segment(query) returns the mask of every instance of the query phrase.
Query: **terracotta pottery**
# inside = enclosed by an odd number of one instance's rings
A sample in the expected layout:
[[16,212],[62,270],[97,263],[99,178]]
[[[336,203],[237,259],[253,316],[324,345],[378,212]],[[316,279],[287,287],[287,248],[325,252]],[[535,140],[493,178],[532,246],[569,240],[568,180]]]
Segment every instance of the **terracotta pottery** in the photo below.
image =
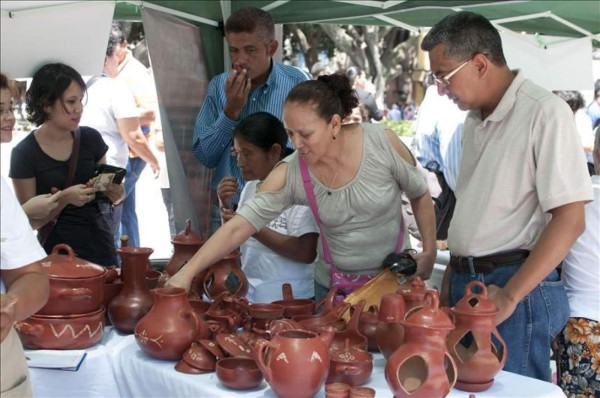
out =
[[282,284],[282,290],[283,300],[274,301],[273,304],[281,305],[285,308],[283,316],[287,318],[291,318],[297,315],[310,315],[314,314],[316,304],[314,300],[308,299],[295,299],[293,296],[292,286],[288,283]]
[[367,311],[363,311],[359,319],[359,326],[358,326],[360,333],[367,337],[367,342],[368,350],[374,352],[378,352],[379,348],[377,344],[376,337],[377,326],[379,321],[378,316],[379,311],[377,305],[371,305]]
[[431,291],[431,289],[427,289],[425,284],[419,276],[416,276],[408,282],[402,285],[397,291],[398,294],[402,295],[404,299],[405,305],[406,316],[409,316],[410,311],[415,308],[422,306],[424,301],[425,295],[428,291]]
[[224,333],[230,333],[235,331],[240,326],[242,319],[240,314],[232,309],[226,307],[224,301],[226,297],[230,296],[228,292],[223,292],[212,302],[209,308],[204,314],[204,318],[209,321],[215,321],[219,326],[219,330]]
[[350,344],[349,338],[342,347],[334,348],[330,346],[330,371],[326,383],[332,383],[336,382],[345,383],[351,386],[359,386],[367,383],[372,373],[373,367],[373,356],[366,351]]
[[153,298],[146,284],[145,278],[148,259],[154,249],[139,247],[122,247],[116,251],[121,256],[122,262],[122,277],[124,284],[120,293],[109,303],[108,310],[109,319],[118,330],[125,333],[133,333],[138,320],[149,312],[153,302]]
[[[138,321],[135,330],[135,339],[142,351],[154,358],[165,360],[179,360],[184,352],[198,336],[200,329],[200,322],[188,301],[186,292],[183,288],[168,287],[153,290],[154,302],[150,311]],[[202,337],[206,337],[208,333],[207,325]]]
[[343,347],[348,344],[353,347],[355,347],[367,351],[367,337],[360,333],[359,328],[359,319],[365,304],[365,300],[360,300],[358,303],[350,308],[352,315],[343,330],[337,331],[331,344],[331,349]]
[[216,365],[216,375],[220,382],[227,388],[237,390],[253,389],[261,384],[263,376],[256,362],[253,358],[233,357],[230,358],[224,358],[219,360]]
[[216,359],[214,355],[207,349],[201,345],[194,341],[187,350],[183,353],[182,360],[191,366],[204,372],[209,371],[211,372],[215,370],[216,364]]
[[105,323],[104,321],[105,313],[105,308],[101,307],[92,313],[62,316],[63,315],[35,315],[28,318],[15,324],[15,328],[25,348],[36,349],[69,350],[74,349],[83,349],[91,347],[100,341],[103,335]]
[[149,290],[155,289],[158,285],[158,282],[162,274],[160,271],[156,270],[149,270],[151,271],[146,271],[145,278],[146,284]]
[[229,333],[219,333],[215,339],[217,343],[223,351],[232,357],[245,357],[252,358],[254,353],[254,348],[243,340],[239,338],[237,334]]
[[389,358],[385,367],[385,377],[389,387],[396,398],[418,398],[445,397],[456,382],[456,366],[446,347],[445,340],[447,335],[454,327],[448,315],[439,308],[439,299],[437,291],[426,292],[425,301],[423,307],[409,315],[403,323],[405,330],[404,342]]
[[298,330],[308,330],[301,324],[295,321],[288,319],[278,319],[280,320],[275,320],[270,323],[269,329],[265,331],[264,336],[267,340],[270,340],[280,332],[287,330],[297,329]]
[[185,361],[183,359],[179,361],[178,361],[175,366],[175,370],[181,373],[190,374],[202,374],[211,373],[214,371],[210,370],[204,370],[196,368],[190,365]]
[[349,398],[349,392],[351,387],[347,384],[343,383],[331,383],[325,385],[325,398]]
[[270,341],[261,341],[256,344],[255,358],[267,382],[279,397],[308,398],[313,397],[322,387],[327,377],[330,361],[328,349],[335,333],[332,328],[323,328],[320,335],[314,332],[303,330],[289,330],[280,332]]
[[211,340],[207,339],[200,339],[196,342],[206,349],[214,356],[217,361],[222,358],[226,356],[222,349],[221,349],[217,343]]
[[352,304],[341,302],[334,307],[326,312],[314,315],[303,315],[295,316],[293,320],[303,325],[307,329],[312,330],[318,333],[322,327],[329,326],[333,327],[337,330],[341,330],[345,327],[346,323],[342,316]]
[[372,398],[376,396],[376,392],[373,388],[365,387],[352,387],[349,392],[349,398]]
[[235,251],[225,257],[209,267],[203,280],[203,290],[207,297],[213,299],[223,292],[227,292],[236,296],[245,296],[248,290],[248,281],[244,273],[241,268],[240,258],[241,254],[239,251]]
[[[495,375],[503,368],[507,358],[507,350],[506,345],[494,324],[494,318],[498,311],[497,307],[488,299],[486,286],[481,281],[471,281],[465,288],[465,296],[451,309],[454,319],[455,329],[450,332],[446,340],[447,347],[457,366],[457,381],[455,387],[462,390],[474,392],[482,391],[491,387]],[[480,293],[472,292],[475,287],[479,288]]]
[[[81,258],[76,257],[71,247],[65,244],[57,244],[49,255],[40,261],[42,268],[49,278],[49,299],[45,306],[38,311],[37,315],[65,315],[89,313],[98,310],[102,304],[103,297],[106,269]],[[59,254],[61,250],[67,251],[67,255]]]
[[114,266],[105,267],[106,273],[104,274],[105,284],[109,283],[113,283],[119,276],[119,270],[113,265]]
[[378,315],[379,320],[375,334],[375,340],[379,349],[387,360],[392,354],[402,343],[404,339],[404,327],[402,323],[405,317],[405,306],[403,296],[397,293],[385,293],[381,299],[381,303]]

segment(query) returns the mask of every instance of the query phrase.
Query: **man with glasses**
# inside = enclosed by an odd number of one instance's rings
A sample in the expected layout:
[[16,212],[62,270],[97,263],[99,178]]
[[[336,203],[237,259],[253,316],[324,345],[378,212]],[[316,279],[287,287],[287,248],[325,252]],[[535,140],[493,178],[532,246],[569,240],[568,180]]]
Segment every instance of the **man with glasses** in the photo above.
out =
[[521,72],[510,70],[503,55],[501,39],[497,29],[483,16],[469,12],[459,12],[443,19],[432,28],[423,40],[422,49],[428,51],[439,92],[454,101],[462,110],[470,110],[464,124],[461,161],[455,191],[457,202],[449,230],[448,245],[452,254],[446,277],[450,285],[442,294],[449,294],[450,305],[454,305],[464,293],[465,284],[476,278],[488,285],[488,295],[499,309],[495,321],[507,345],[507,360],[505,370],[544,380],[550,381],[550,345],[568,319],[569,311],[566,294],[556,269],[584,228],[584,204],[593,198],[585,161],[578,139],[572,112],[561,99],[526,79]]

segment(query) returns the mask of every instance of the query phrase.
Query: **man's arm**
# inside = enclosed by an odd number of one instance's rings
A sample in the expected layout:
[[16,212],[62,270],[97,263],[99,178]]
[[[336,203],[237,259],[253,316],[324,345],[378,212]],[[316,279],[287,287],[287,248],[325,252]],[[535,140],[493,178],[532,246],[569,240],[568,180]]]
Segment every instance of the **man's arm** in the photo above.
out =
[[529,256],[521,267],[511,278],[503,288],[492,285],[488,286],[488,295],[500,310],[495,319],[495,323],[499,324],[509,317],[514,311],[518,303],[538,285],[542,282],[551,271],[565,258],[574,242],[585,229],[584,202],[579,201],[563,205],[550,210],[552,217]]
[[127,118],[121,118],[117,119],[117,123],[121,136],[134,153],[145,161],[150,164],[154,174],[157,175],[160,168],[159,169],[158,161],[151,149],[148,141],[140,129],[140,123],[138,117],[131,117]]

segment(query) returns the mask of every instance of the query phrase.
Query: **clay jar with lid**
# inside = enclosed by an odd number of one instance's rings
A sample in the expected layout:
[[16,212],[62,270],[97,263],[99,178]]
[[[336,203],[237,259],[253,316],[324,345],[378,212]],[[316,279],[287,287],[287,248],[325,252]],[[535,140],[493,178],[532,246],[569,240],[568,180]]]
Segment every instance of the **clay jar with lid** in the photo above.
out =
[[186,292],[183,288],[168,287],[153,290],[154,302],[150,311],[137,322],[135,329],[135,338],[138,345],[145,353],[155,358],[165,360],[178,360],[199,334],[200,328],[200,322],[188,301]]
[[390,389],[396,398],[418,398],[445,397],[454,385],[456,381],[456,366],[446,347],[445,340],[448,334],[454,327],[451,320],[447,314],[439,308],[439,297],[437,291],[426,292],[424,306],[408,315],[403,323],[405,334],[403,343],[389,358],[385,367],[385,377]]
[[[40,261],[42,268],[49,278],[49,299],[45,306],[38,311],[37,315],[62,315],[85,314],[99,310],[103,300],[106,269],[81,258],[76,257],[71,247],[65,244],[57,244],[49,255]],[[61,249],[66,251],[66,255],[60,253]]]
[[[482,282],[474,280],[465,286],[465,296],[450,310],[454,318],[455,329],[449,333],[446,342],[449,351],[457,364],[457,377],[456,388],[467,391],[476,392],[485,390],[491,387],[494,377],[503,367],[507,358],[507,352],[506,345],[494,324],[494,318],[499,310],[488,297],[486,287]],[[479,289],[480,293],[474,293],[475,288]]]
[[[191,220],[187,219],[185,223],[185,228],[171,239],[173,246],[173,254],[164,271],[170,276],[172,276],[189,261],[205,242],[203,237],[191,230]],[[202,281],[207,271],[203,271],[197,274],[192,282],[192,287],[201,295],[203,294],[202,287]]]
[[248,281],[244,273],[241,268],[240,258],[241,254],[238,249],[215,263],[209,267],[203,280],[203,291],[206,296],[213,299],[225,291],[236,296],[245,296],[248,291]]
[[330,347],[330,368],[328,377],[326,382],[327,384],[339,382],[340,383],[345,383],[351,386],[359,386],[367,383],[372,373],[373,367],[373,356],[366,351],[350,344],[348,338],[342,347]]
[[410,315],[411,310],[422,305],[424,301],[425,295],[428,291],[431,291],[431,289],[427,289],[425,284],[419,276],[416,276],[408,282],[402,285],[396,292],[404,297],[406,316]]

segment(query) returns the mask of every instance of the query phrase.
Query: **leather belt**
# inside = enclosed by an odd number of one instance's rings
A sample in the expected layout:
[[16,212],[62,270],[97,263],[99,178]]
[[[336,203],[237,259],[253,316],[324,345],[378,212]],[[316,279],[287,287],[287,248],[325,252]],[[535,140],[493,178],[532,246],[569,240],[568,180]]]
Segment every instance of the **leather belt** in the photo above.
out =
[[466,257],[456,256],[451,254],[449,265],[455,272],[462,273],[470,273],[471,271],[469,264],[471,258],[473,266],[476,273],[488,273],[499,267],[513,264],[528,257],[530,252],[527,250],[515,250],[512,251],[485,256],[479,257]]

